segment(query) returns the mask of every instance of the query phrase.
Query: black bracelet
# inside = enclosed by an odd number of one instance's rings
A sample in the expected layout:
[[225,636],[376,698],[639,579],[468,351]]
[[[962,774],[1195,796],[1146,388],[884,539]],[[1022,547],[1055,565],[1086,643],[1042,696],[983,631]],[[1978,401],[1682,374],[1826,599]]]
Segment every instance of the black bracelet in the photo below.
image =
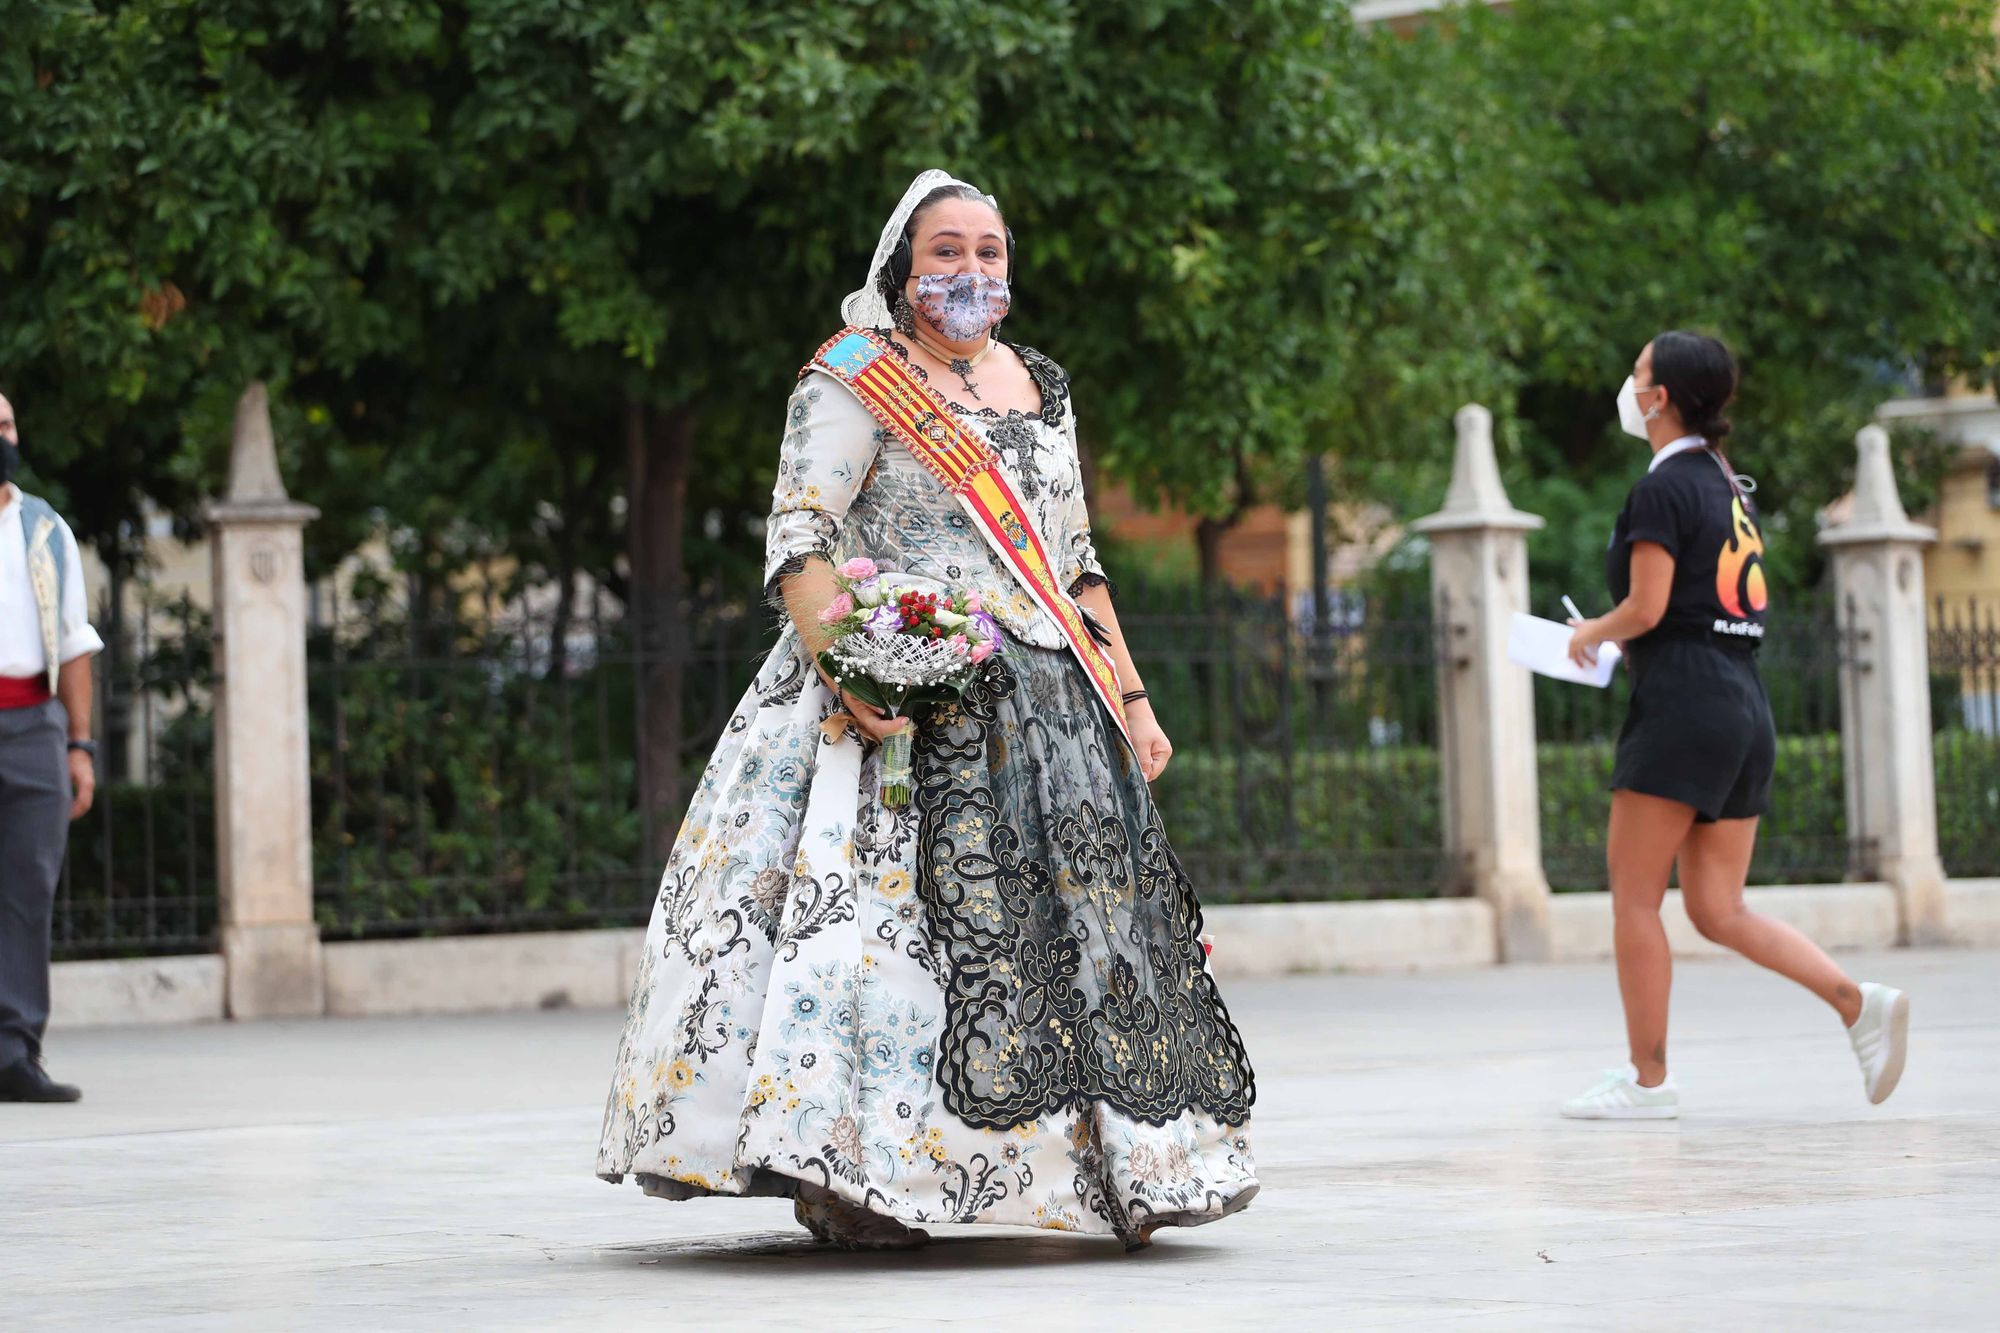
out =
[[94,757],[98,754],[98,748],[94,741],[86,739],[81,740],[72,739],[67,742],[67,750],[86,753]]
[[1149,698],[1148,692],[1144,689],[1125,692],[1122,696],[1122,702],[1127,704]]

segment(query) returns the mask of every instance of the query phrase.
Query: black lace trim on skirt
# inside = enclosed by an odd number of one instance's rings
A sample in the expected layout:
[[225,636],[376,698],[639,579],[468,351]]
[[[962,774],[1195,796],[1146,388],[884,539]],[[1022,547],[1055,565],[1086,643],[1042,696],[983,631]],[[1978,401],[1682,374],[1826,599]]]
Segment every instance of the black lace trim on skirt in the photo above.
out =
[[1243,1043],[1205,966],[1199,905],[1130,755],[1070,655],[1016,645],[956,704],[938,710],[919,728],[915,754],[919,814],[918,885],[945,973],[946,1015],[937,1058],[945,1105],[967,1124],[999,1130],[1098,1100],[1136,1121],[1159,1126],[1197,1107],[1224,1124],[1242,1124],[1254,1100],[1254,1076]]

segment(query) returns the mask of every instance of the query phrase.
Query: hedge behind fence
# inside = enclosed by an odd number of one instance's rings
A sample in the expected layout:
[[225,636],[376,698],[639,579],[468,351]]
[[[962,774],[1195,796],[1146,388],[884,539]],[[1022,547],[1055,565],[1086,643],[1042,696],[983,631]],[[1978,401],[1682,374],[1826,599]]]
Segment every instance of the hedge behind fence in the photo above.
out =
[[[1288,767],[1270,753],[1223,754],[1181,751],[1154,788],[1172,843],[1188,865],[1206,902],[1335,899],[1433,895],[1444,872],[1437,750],[1412,747],[1298,754]],[[1839,880],[1846,871],[1845,820],[1839,737],[1782,736],[1772,814],[1765,820],[1752,880],[1767,883]],[[1551,883],[1558,891],[1604,888],[1603,851],[1613,747],[1609,741],[1538,746],[1543,842]],[[1288,811],[1297,828],[1295,855],[1273,854],[1274,832],[1284,827]],[[1412,882],[1396,872],[1427,861],[1436,873]]]

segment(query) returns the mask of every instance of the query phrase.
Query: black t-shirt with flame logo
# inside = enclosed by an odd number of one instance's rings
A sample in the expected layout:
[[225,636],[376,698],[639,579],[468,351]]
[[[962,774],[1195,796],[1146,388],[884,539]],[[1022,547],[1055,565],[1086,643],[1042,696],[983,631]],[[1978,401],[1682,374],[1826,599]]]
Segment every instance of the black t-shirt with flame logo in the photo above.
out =
[[1673,456],[1642,478],[1632,489],[1618,517],[1606,556],[1606,579],[1613,601],[1622,601],[1630,590],[1630,555],[1633,542],[1654,541],[1675,557],[1673,581],[1666,611],[1653,633],[1704,637],[1727,645],[1754,648],[1763,638],[1768,600],[1763,541],[1753,500],[1738,489],[1716,451],[1698,447]]

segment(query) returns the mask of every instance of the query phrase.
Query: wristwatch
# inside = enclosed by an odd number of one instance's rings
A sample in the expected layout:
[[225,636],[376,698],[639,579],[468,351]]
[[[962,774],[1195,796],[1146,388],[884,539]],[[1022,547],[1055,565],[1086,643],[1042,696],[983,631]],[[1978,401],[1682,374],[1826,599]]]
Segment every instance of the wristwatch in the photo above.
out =
[[84,739],[70,739],[67,747],[71,751],[80,751],[95,757],[98,752],[98,746],[94,740]]

